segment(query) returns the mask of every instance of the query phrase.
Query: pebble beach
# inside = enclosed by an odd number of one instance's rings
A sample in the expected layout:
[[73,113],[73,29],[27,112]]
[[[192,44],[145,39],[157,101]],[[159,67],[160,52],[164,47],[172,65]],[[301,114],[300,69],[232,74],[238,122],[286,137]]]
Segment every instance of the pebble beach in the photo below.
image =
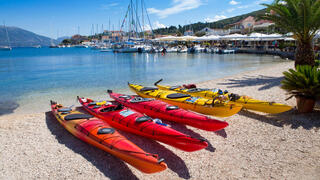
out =
[[[216,132],[210,132],[179,124],[168,122],[174,129],[193,136],[205,138],[209,145],[206,149],[190,153],[179,150],[167,145],[120,131],[127,138],[147,152],[158,154],[160,158],[164,158],[168,166],[167,170],[154,174],[144,174],[117,158],[103,151],[85,143],[68,133],[57,121],[52,114],[48,105],[47,111],[39,113],[11,113],[0,116],[0,179],[149,179],[260,179],[320,179],[320,107],[316,107],[313,113],[307,114],[298,114],[295,108],[290,111],[274,115],[244,110],[233,116],[225,118],[217,118],[228,122],[229,126],[223,130]],[[250,96],[257,99],[277,102],[295,106],[295,98],[285,101],[288,96],[279,86],[283,76],[282,72],[294,66],[294,62],[289,61],[268,66],[258,70],[245,72],[227,77],[198,83],[197,87],[227,89],[231,92]]]

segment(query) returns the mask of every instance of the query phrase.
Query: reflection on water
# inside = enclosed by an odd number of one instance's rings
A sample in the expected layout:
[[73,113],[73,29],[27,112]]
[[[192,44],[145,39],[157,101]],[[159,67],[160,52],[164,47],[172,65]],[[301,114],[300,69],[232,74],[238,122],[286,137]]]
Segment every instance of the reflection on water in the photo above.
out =
[[158,54],[125,54],[103,53],[88,49],[67,48],[63,49],[52,49],[46,48],[34,49],[21,48],[6,52],[7,51],[0,52],[0,94],[1,100],[19,101],[20,108],[26,106],[32,109],[39,109],[51,99],[57,99],[74,103],[75,95],[84,95],[92,97],[102,98],[106,97],[104,93],[107,89],[112,89],[128,93],[127,82],[139,83],[146,85],[150,85],[162,77],[167,84],[195,83],[216,78],[224,77],[244,71],[251,70],[274,63],[281,62],[281,60],[273,58],[273,56],[265,56],[241,54],[220,55],[212,54],[181,54],[173,53],[164,55]]

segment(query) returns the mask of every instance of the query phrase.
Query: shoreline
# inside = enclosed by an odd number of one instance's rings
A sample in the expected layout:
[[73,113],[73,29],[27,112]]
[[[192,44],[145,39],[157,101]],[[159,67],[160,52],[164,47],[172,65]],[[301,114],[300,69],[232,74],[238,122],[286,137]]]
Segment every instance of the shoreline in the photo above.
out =
[[[206,149],[191,153],[180,151],[170,146],[123,132],[122,134],[147,152],[158,154],[160,158],[164,158],[168,166],[168,170],[155,174],[144,174],[109,154],[85,143],[75,138],[61,126],[49,111],[49,105],[47,112],[23,114],[15,113],[0,116],[0,142],[1,146],[0,157],[0,179],[19,179],[24,178],[29,179],[33,178],[50,179],[65,178],[72,179],[76,178],[83,179],[90,177],[97,179],[240,179],[320,179],[320,121],[316,119],[320,116],[319,108],[310,114],[297,114],[294,110],[276,115],[272,115],[250,111],[243,111],[233,116],[221,119],[226,121],[230,124],[226,129],[215,133],[209,132],[178,124],[169,123],[174,129],[193,136],[200,136],[206,139],[209,145]],[[279,86],[283,71],[293,67],[294,62],[290,61],[257,69],[252,71],[248,71],[222,78],[196,83],[200,87],[218,87],[240,95],[245,94],[257,99],[274,101],[294,106],[295,102],[294,98],[285,102],[286,94]]]
[[[94,86],[86,88],[77,87],[77,88],[74,87],[66,89],[63,87],[58,87],[47,89],[41,89],[28,92],[18,96],[12,100],[8,100],[7,105],[3,106],[0,105],[0,114],[4,112],[5,114],[7,109],[11,112],[22,114],[26,114],[44,112],[48,109],[47,107],[49,100],[54,100],[60,102],[62,102],[68,106],[75,105],[79,105],[75,97],[79,95],[80,96],[89,97],[96,100],[109,99],[106,93],[106,90],[111,87],[107,84],[104,86]],[[282,60],[277,57],[267,55],[265,56],[261,56],[259,62],[255,60],[250,64],[243,66],[242,65],[238,66],[234,65],[235,66],[227,67],[222,71],[217,71],[217,68],[206,76],[197,77],[197,74],[194,75],[192,79],[186,78],[180,78],[184,76],[182,75],[181,77],[174,80],[169,78],[165,75],[161,75],[160,77],[156,77],[150,80],[143,85],[152,86],[154,82],[161,78],[164,78],[166,84],[175,85],[181,83],[197,83],[197,84],[212,80],[217,80],[232,76],[236,76],[237,74],[245,72],[249,72],[253,70],[266,68],[279,64],[286,62],[286,60]],[[111,89],[117,92],[127,94],[135,94],[130,91],[126,85],[126,82],[119,84]],[[231,55],[226,55],[218,56],[216,61],[227,59],[226,61],[234,61],[234,57]],[[250,61],[250,58],[254,58],[250,55],[246,61]],[[140,83],[144,80],[140,80],[135,83]],[[211,71],[205,68],[204,71]],[[246,58],[241,55],[241,58]],[[3,111],[1,108],[5,108]],[[36,100],[36,103],[33,102]]]
[[[196,84],[197,86],[205,88],[217,88],[241,95],[251,96],[249,97],[255,98],[255,95],[252,95],[246,92],[249,88],[251,92],[259,92],[262,90],[267,90],[273,87],[277,87],[277,91],[281,92],[281,98],[277,98],[276,102],[286,104],[293,106],[295,105],[294,98],[289,99],[291,100],[285,101],[288,96],[285,95],[286,92],[279,87],[283,76],[282,72],[294,67],[294,61],[289,61],[287,62],[283,62],[276,64],[270,65],[253,70],[246,71],[239,73],[235,75],[227,76],[223,78],[215,79],[201,82]],[[258,96],[260,100],[264,100],[268,101],[269,98],[265,97]],[[258,87],[258,91],[253,91]]]

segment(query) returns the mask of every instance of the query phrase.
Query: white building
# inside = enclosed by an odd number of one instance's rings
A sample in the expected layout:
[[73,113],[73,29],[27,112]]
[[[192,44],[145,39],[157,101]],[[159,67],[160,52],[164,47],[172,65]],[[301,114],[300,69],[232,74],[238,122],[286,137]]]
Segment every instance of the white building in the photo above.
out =
[[194,34],[194,32],[190,30],[188,30],[184,32],[184,36],[193,36]]
[[221,36],[229,34],[230,31],[225,29],[213,29],[206,27],[204,28],[198,32],[203,32],[207,35],[206,36],[214,35],[217,36]]

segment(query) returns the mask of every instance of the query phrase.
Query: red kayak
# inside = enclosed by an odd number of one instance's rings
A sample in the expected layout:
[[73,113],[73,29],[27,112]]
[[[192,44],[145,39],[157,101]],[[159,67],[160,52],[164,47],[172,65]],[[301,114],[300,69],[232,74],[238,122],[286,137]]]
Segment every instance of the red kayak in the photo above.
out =
[[107,102],[97,102],[90,99],[81,98],[77,97],[80,103],[88,112],[97,117],[105,121],[114,128],[142,136],[162,142],[182,150],[190,152],[199,150],[204,148],[208,146],[207,142],[203,139],[192,138],[192,137],[184,134],[166,126],[163,124],[158,124],[151,118],[133,110],[127,108],[115,101]]
[[60,124],[73,135],[85,142],[103,150],[125,161],[138,169],[143,172],[148,173],[154,173],[162,171],[166,169],[167,165],[163,161],[163,159],[158,159],[158,155],[147,153],[138,147],[116,131],[116,130],[110,127],[107,123],[100,119],[96,118],[91,115],[82,113],[78,111],[73,110],[55,102],[51,101],[51,108],[54,115]]
[[147,98],[143,98],[139,96],[131,96],[122,94],[114,93],[110,90],[108,90],[110,97],[114,99],[118,102],[129,108],[133,109],[139,112],[144,113],[149,116],[153,118],[157,118],[184,124],[192,126],[201,129],[209,131],[217,131],[222,129],[228,126],[227,122],[216,120],[203,115],[197,114],[193,112],[179,108],[179,107],[171,105],[165,102],[158,100]]

